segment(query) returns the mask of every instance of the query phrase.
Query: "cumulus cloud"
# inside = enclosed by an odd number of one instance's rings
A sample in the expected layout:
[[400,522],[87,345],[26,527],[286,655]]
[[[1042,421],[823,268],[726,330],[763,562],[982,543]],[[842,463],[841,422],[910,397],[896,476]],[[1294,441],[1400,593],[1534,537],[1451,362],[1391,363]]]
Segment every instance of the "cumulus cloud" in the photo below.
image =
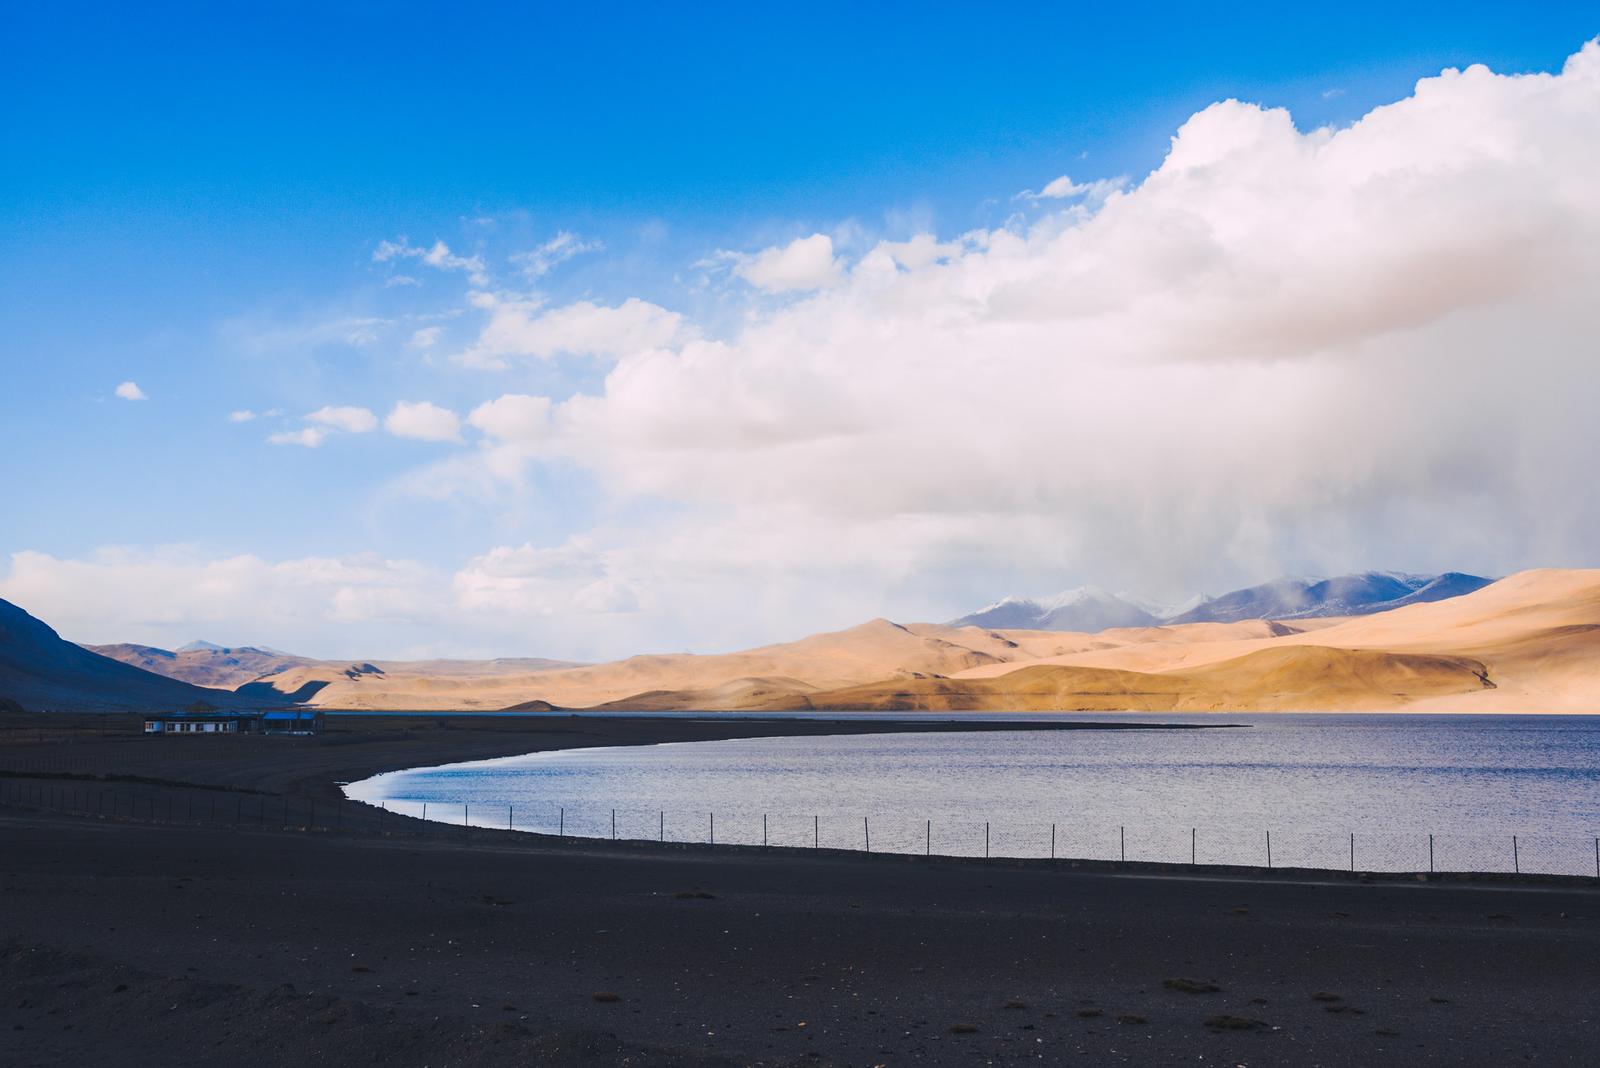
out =
[[559,546],[543,548],[527,544],[517,547],[499,547],[470,560],[452,579],[456,604],[465,611],[508,614],[522,619],[531,614],[550,615],[561,613],[605,614],[627,612],[637,609],[637,599],[627,580],[612,569],[607,554],[582,538],[574,538]]
[[506,394],[477,406],[468,416],[468,423],[491,438],[502,441],[538,442],[546,439],[550,431],[551,400],[547,397],[517,394]]
[[326,440],[328,433],[326,429],[318,427],[305,427],[295,430],[275,432],[268,436],[267,441],[275,445],[293,445],[309,448],[319,448]]
[[[1557,75],[1499,76],[1481,67],[1446,72],[1345,128],[1298,131],[1287,112],[1228,100],[1203,109],[1179,129],[1160,168],[1099,204],[1072,203],[1015,227],[920,242],[928,256],[881,244],[848,266],[837,286],[751,316],[727,339],[699,338],[622,354],[599,391],[561,403],[551,423],[570,460],[593,469],[620,499],[673,501],[690,546],[727,548],[720,530],[761,551],[754,575],[792,574],[872,538],[891,548],[859,588],[879,594],[912,572],[924,587],[959,584],[961,574],[1000,587],[1083,578],[1176,595],[1289,570],[1376,566],[1477,568],[1485,572],[1587,560],[1600,508],[1579,459],[1600,451],[1600,430],[1580,399],[1600,395],[1600,309],[1591,298],[1600,281],[1600,48],[1590,44]],[[728,595],[752,581],[729,570]]]
[[384,425],[387,431],[396,436],[434,442],[457,442],[461,440],[459,419],[454,412],[427,402],[398,402],[385,418]]
[[736,257],[734,274],[761,290],[773,293],[812,291],[837,284],[842,279],[842,262],[835,257],[832,237],[819,233],[792,241],[786,245],[768,248],[752,255]]
[[33,551],[14,553],[0,585],[0,596],[23,605],[72,639],[102,642],[137,640],[178,641],[181,635],[219,631],[224,639],[267,644],[302,642],[321,625],[324,634],[343,626],[425,619],[432,598],[443,596],[449,581],[415,562],[388,560],[374,554],[270,561],[248,554],[211,558],[189,547],[169,547],[149,552],[107,547],[80,559],[64,559]]
[[331,429],[352,433],[367,433],[376,429],[379,421],[372,411],[364,407],[354,406],[326,406],[304,416],[307,422]]
[[476,305],[491,314],[475,345],[457,358],[466,365],[502,369],[513,356],[547,359],[563,354],[608,359],[672,344],[687,333],[683,316],[634,297],[613,308],[584,300],[547,311],[536,301],[506,299],[490,294],[477,294]]
[[202,634],[229,644],[269,645],[316,657],[523,653],[531,647],[551,649],[551,655],[584,655],[584,639],[561,636],[573,621],[595,616],[598,627],[633,608],[627,580],[615,573],[606,553],[578,540],[544,549],[530,544],[491,549],[450,570],[372,553],[272,560],[251,554],[211,556],[192,546],[170,546],[149,550],[106,547],[76,559],[32,551],[17,552],[0,565],[0,597],[25,607],[71,640],[95,643],[133,641],[169,648]]
[[[274,432],[266,440],[272,445],[294,445],[309,448],[317,448],[324,444],[332,433],[369,433],[378,427],[378,419],[370,409],[357,406],[326,406],[304,416],[305,425],[297,429]],[[274,416],[277,412],[266,413]]]
[[132,401],[140,401],[148,399],[146,393],[132,380],[120,383],[114,390],[115,395],[122,399]]
[[[1025,218],[995,229],[880,243],[848,258],[827,245],[822,284],[779,303],[753,296],[734,330],[720,332],[645,300],[557,307],[485,293],[475,298],[488,323],[466,363],[587,354],[604,360],[602,381],[558,402],[515,392],[485,402],[465,417],[480,438],[434,470],[441,495],[471,477],[508,480],[546,464],[568,484],[587,471],[604,491],[603,518],[572,540],[491,547],[416,587],[441,606],[425,624],[501,634],[539,652],[579,656],[586,641],[608,656],[644,647],[729,646],[785,637],[878,615],[942,619],[1006,592],[1047,590],[1085,581],[1177,598],[1291,571],[1456,567],[1495,575],[1526,566],[1591,564],[1600,508],[1586,460],[1600,452],[1599,369],[1600,277],[1600,46],[1589,45],[1556,75],[1499,76],[1479,66],[1422,80],[1411,95],[1338,129],[1299,130],[1285,111],[1225,100],[1196,113],[1176,131],[1161,166],[1115,193],[1042,198]],[[125,589],[107,572],[70,599],[87,627]],[[361,613],[366,585],[333,578],[352,613]],[[185,588],[198,570],[135,589]]]

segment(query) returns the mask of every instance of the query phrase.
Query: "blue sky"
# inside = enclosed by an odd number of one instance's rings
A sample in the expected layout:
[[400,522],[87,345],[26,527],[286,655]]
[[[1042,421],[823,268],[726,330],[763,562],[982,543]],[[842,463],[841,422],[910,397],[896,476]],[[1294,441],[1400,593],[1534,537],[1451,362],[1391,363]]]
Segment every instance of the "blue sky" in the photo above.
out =
[[[1287,568],[1513,566],[1581,557],[1583,545],[1532,527],[1445,545],[1408,540],[1380,464],[1301,478],[1337,482],[1342,533],[1323,544],[1300,528],[1289,503],[1250,517],[1241,506],[1183,561],[1109,557],[1098,542],[1134,518],[1095,510],[1093,492],[1035,483],[962,513],[940,486],[868,516],[854,487],[786,494],[721,462],[753,440],[793,440],[772,406],[815,385],[796,377],[742,384],[735,400],[760,423],[667,475],[650,464],[677,448],[672,427],[624,457],[626,431],[687,408],[664,386],[661,412],[555,416],[549,442],[490,455],[496,436],[467,417],[499,396],[609,399],[632,353],[522,340],[500,368],[473,366],[494,306],[522,307],[519,330],[554,309],[643,302],[651,347],[673,351],[678,384],[698,365],[685,346],[808,319],[795,308],[819,292],[836,304],[855,268],[879,243],[1040,230],[1062,211],[1097,211],[1103,192],[1029,198],[1059,176],[1138,189],[1189,118],[1228,98],[1289,110],[1299,131],[1347,126],[1449,66],[1554,72],[1600,28],[1592,3],[1506,5],[1342,5],[1331,11],[1178,5],[1070,9],[940,5],[511,8],[277,5],[244,14],[215,7],[31,5],[8,12],[0,86],[5,153],[0,160],[0,444],[6,508],[0,518],[0,591],[83,639],[259,641],[329,653],[451,652],[599,656],[646,648],[719,648],[853,623],[864,613],[937,618],[999,595],[1096,581],[1172,598]],[[381,423],[404,401],[457,419],[417,434],[330,429],[322,408],[365,408]],[[828,237],[822,276],[772,284],[755,257],[816,234]],[[816,543],[884,544],[883,530],[916,531],[906,543],[851,555],[838,567],[763,530],[760,515]],[[470,561],[527,551],[481,602]],[[774,546],[724,567],[732,553],[650,555],[645,546],[715,544]],[[809,486],[822,477],[782,447],[767,467],[775,484]],[[894,410],[893,390],[795,417],[816,426],[849,405]],[[1005,530],[1020,507],[1039,528],[1018,549]],[[216,606],[163,590],[223,584]],[[1049,538],[1054,521],[1090,523],[1099,534]],[[217,576],[244,558],[261,572],[232,586]],[[906,424],[897,441],[962,430]],[[884,482],[920,482],[901,457]],[[1445,460],[1417,477],[1449,487]],[[247,606],[265,597],[278,614],[252,618]],[[973,373],[996,372],[975,350]]]

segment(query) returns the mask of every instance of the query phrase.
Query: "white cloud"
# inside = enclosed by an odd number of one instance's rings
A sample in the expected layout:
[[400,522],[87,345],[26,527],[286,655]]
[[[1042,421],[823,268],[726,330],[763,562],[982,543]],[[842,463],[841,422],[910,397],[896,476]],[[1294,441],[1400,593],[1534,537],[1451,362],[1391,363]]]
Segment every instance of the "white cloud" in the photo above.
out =
[[[291,562],[261,565],[259,584],[221,599],[243,621],[263,589],[315,590],[273,612],[413,613],[392,635],[456,628],[503,648],[557,655],[748,644],[888,614],[941,619],[1008,591],[1057,588],[1086,580],[1162,596],[1221,589],[1286,571],[1457,567],[1491,575],[1534,564],[1592,564],[1600,507],[1584,459],[1596,455],[1600,265],[1600,46],[1589,46],[1558,75],[1502,77],[1477,67],[1421,81],[1413,95],[1342,128],[1299,132],[1286,113],[1225,100],[1188,119],[1159,169],[1115,196],[1048,198],[1003,228],[877,244],[838,269],[837,283],[777,305],[753,294],[736,328],[721,335],[651,303],[542,305],[479,292],[489,326],[468,360],[487,363],[579,353],[607,358],[603,382],[560,403],[511,393],[474,408],[466,420],[483,437],[430,470],[440,497],[474,478],[511,484],[534,464],[569,468],[527,483],[530,498],[585,469],[600,482],[599,521],[569,542],[491,547],[455,569],[410,577],[377,564],[369,581],[327,564],[328,580],[297,586]],[[105,635],[174,598],[183,641],[209,601],[186,592],[219,562],[160,572],[137,562],[64,585],[1,583]],[[32,562],[25,574],[76,575],[76,561]]]
[[384,426],[389,433],[402,437],[435,442],[445,441],[456,442],[461,441],[459,419],[454,412],[427,402],[398,402],[384,420]]
[[1082,198],[1092,203],[1102,202],[1113,193],[1122,191],[1129,183],[1126,177],[1117,177],[1076,184],[1068,175],[1062,175],[1051,181],[1037,192],[1026,190],[1018,196],[1023,199],[1036,200],[1048,199],[1061,200]]
[[[619,500],[672,502],[680,527],[641,529],[633,539],[677,539],[719,577],[701,583],[703,603],[736,603],[753,581],[772,582],[859,546],[858,609],[890,591],[967,583],[1004,589],[1085,579],[1178,596],[1289,570],[1457,566],[1494,574],[1533,564],[1589,561],[1600,505],[1577,458],[1600,453],[1600,427],[1584,408],[1600,387],[1592,340],[1600,334],[1600,196],[1600,46],[1588,45],[1559,75],[1497,76],[1479,66],[1421,81],[1414,95],[1343,128],[1298,132],[1286,112],[1225,100],[1186,121],[1157,171],[1100,203],[1067,202],[1023,225],[965,236],[920,258],[887,243],[867,251],[834,287],[777,308],[755,308],[735,334],[622,354],[600,390],[559,405],[551,437],[570,461],[593,469]],[[730,544],[755,554],[741,572]]]
[[148,399],[142,389],[133,381],[124,381],[115,388],[114,392],[116,396],[122,399],[132,401],[140,401]]
[[507,394],[477,406],[468,416],[469,424],[494,439],[505,441],[537,442],[547,438],[550,431],[551,400],[547,397],[515,394]]
[[[319,448],[332,433],[369,433],[378,427],[377,417],[367,408],[355,406],[326,406],[304,416],[305,426],[298,429],[276,432],[268,435],[267,442],[277,445],[294,445],[310,448]],[[281,413],[275,410],[264,414],[273,417]]]
[[535,249],[511,255],[510,260],[519,267],[526,278],[533,281],[541,278],[560,264],[578,255],[601,250],[606,246],[600,240],[587,240],[569,231],[561,231]]
[[734,273],[757,288],[773,293],[810,291],[836,285],[842,279],[842,262],[835,258],[832,237],[819,233],[795,240],[784,246],[767,248],[753,255],[738,257]]
[[490,294],[476,294],[474,305],[490,312],[490,318],[475,345],[457,358],[466,365],[484,367],[504,367],[509,357],[551,358],[562,354],[614,359],[630,353],[667,346],[686,334],[683,316],[634,297],[613,308],[584,301],[545,311],[535,302],[503,299]]
[[462,256],[452,252],[445,242],[438,240],[430,247],[413,246],[403,237],[396,241],[382,240],[374,251],[372,258],[374,262],[386,262],[409,259],[441,271],[464,271],[473,285],[488,285],[488,279],[485,265],[480,255]]
[[452,570],[372,553],[273,560],[250,554],[213,556],[191,546],[166,546],[148,550],[107,546],[80,558],[63,558],[35,551],[19,551],[0,563],[0,597],[18,604],[72,640],[95,644],[133,641],[170,649],[199,635],[228,644],[267,645],[310,656],[357,657],[518,654],[584,657],[583,622],[592,618],[596,631],[615,628],[636,603],[629,583],[610,554],[578,539],[552,547],[494,547]]
[[228,418],[231,423],[242,423],[252,421],[257,418],[257,413],[248,409],[230,411]]
[[607,614],[634,611],[638,600],[627,580],[616,572],[607,554],[580,537],[555,547],[537,548],[532,545],[496,548],[469,561],[452,579],[456,605],[464,611],[508,614],[519,619],[533,615],[554,616],[560,614]]
[[379,421],[372,411],[364,407],[354,406],[326,406],[304,416],[306,421],[320,426],[350,433],[367,433],[376,429]]
[[143,641],[177,643],[207,633],[227,641],[303,648],[342,634],[344,644],[374,625],[414,623],[432,618],[433,603],[448,598],[448,579],[414,562],[389,560],[374,554],[268,561],[250,554],[211,558],[189,547],[166,547],[151,551],[107,547],[80,559],[64,559],[33,551],[14,553],[0,584],[0,595],[21,605],[74,640],[96,642]]
[[433,347],[437,342],[443,331],[441,326],[428,326],[416,330],[408,343],[408,347],[416,349],[424,349]]
[[296,430],[271,433],[266,440],[271,444],[280,445],[294,445],[310,448],[318,448],[324,443],[328,435],[328,430],[318,427],[306,427]]

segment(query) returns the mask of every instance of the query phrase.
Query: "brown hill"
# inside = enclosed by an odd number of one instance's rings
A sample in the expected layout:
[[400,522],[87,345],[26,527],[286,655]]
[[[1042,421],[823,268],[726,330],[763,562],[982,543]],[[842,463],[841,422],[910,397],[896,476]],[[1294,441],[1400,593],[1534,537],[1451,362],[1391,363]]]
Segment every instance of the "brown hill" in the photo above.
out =
[[[1192,624],[1117,629],[1088,634],[891,623],[884,619],[787,643],[716,655],[644,655],[604,664],[569,667],[547,661],[331,662],[294,658],[244,685],[250,694],[303,697],[322,707],[425,710],[509,708],[540,702],[553,708],[686,709],[876,708],[937,709],[1247,710],[1600,711],[1600,570],[1526,571],[1464,596],[1356,618]],[[240,670],[260,666],[225,650],[202,658],[170,653],[184,671],[219,670],[218,656],[241,659]]]
[[[1049,665],[1025,667],[997,677],[979,678],[918,677],[801,695],[777,696],[750,707],[778,710],[949,711],[1241,711],[1377,709],[1395,708],[1420,698],[1468,694],[1492,687],[1483,664],[1467,658],[1302,646],[1284,649],[1266,649],[1188,674],[1156,674],[1107,669]],[[662,696],[679,704],[682,698]]]
[[261,705],[223,690],[203,688],[158,675],[97,654],[60,638],[53,629],[13,604],[0,599],[0,696],[32,711],[174,710],[202,702],[221,709]]
[[[231,689],[246,696],[303,701],[312,699],[337,682],[347,707],[395,707],[430,709],[498,707],[504,700],[516,700],[537,673],[581,666],[571,662],[534,658],[507,658],[486,660],[352,661],[321,660],[253,647],[201,647],[172,651],[133,643],[86,647],[92,651],[138,668],[197,685]],[[374,690],[397,699],[386,705],[382,698],[364,705],[363,699]]]
[[1350,619],[1209,623],[1113,630],[1090,635],[941,628],[949,641],[969,641],[993,651],[991,660],[957,672],[925,671],[911,678],[902,664],[877,679],[803,693],[728,695],[713,685],[615,698],[608,707],[932,710],[1233,710],[1600,711],[1600,570],[1546,570],[1519,573],[1467,596]]

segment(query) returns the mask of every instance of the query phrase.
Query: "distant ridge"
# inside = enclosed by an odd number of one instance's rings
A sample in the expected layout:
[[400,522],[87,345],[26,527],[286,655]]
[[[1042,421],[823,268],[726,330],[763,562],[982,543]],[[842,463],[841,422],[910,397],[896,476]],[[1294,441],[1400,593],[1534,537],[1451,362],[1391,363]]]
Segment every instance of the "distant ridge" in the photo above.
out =
[[31,711],[47,710],[102,711],[125,710],[171,710],[202,703],[221,708],[283,704],[282,698],[265,695],[248,702],[229,692],[197,686],[155,674],[95,653],[61,638],[53,629],[14,604],[0,599],[0,697]]
[[1126,593],[1109,593],[1090,585],[1042,599],[1007,597],[950,623],[955,626],[1093,633],[1115,628],[1192,623],[1227,623],[1259,619],[1285,620],[1371,614],[1412,604],[1432,602],[1473,593],[1493,580],[1458,572],[1432,575],[1372,571],[1329,578],[1287,577],[1214,597],[1199,596],[1171,609],[1147,602]]
[[1455,572],[1432,576],[1390,572],[1367,572],[1324,579],[1286,578],[1205,600],[1189,611],[1167,620],[1172,623],[1211,622],[1233,622],[1249,619],[1289,619],[1365,615],[1419,603],[1439,601],[1472,593],[1490,584],[1491,579]]
[[976,626],[988,629],[1019,629],[1092,632],[1113,628],[1157,625],[1162,619],[1155,611],[1124,594],[1115,594],[1087,585],[1043,599],[1008,597],[951,622],[951,626]]

